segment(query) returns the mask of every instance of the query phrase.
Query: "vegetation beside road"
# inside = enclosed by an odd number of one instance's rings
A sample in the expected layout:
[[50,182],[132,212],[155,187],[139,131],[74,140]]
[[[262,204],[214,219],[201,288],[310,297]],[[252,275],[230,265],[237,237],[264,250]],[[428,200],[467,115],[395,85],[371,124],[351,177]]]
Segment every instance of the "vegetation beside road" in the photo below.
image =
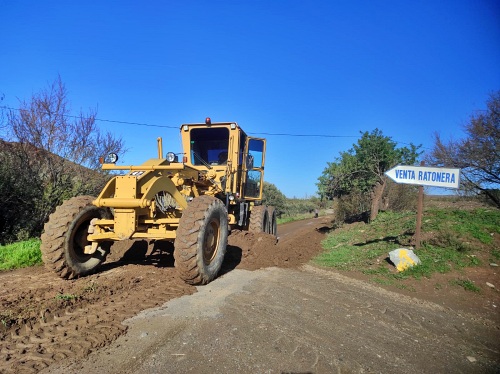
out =
[[0,270],[8,270],[37,265],[42,263],[40,248],[40,239],[32,239],[2,246],[0,246]]
[[109,178],[109,173],[100,169],[99,157],[112,152],[122,155],[126,150],[122,140],[111,133],[101,131],[96,122],[97,110],[91,110],[87,113],[80,111],[78,116],[71,115],[67,89],[59,76],[53,83],[35,93],[27,100],[20,100],[18,109],[0,107],[0,127],[5,129],[4,136],[0,136],[0,192],[2,199],[0,213],[0,244],[7,244],[35,237],[39,237],[49,216],[64,200],[81,195],[97,195]]
[[[410,278],[431,278],[433,274],[439,273],[456,272],[460,275],[464,268],[478,266],[489,266],[500,261],[500,252],[498,245],[500,234],[500,210],[493,208],[475,208],[471,210],[438,208],[430,208],[425,211],[422,229],[422,244],[419,250],[414,251],[423,263],[403,272],[398,272],[388,259],[388,252],[401,247],[410,248],[413,243],[416,224],[416,216],[414,212],[383,212],[369,224],[359,222],[341,227],[330,233],[323,243],[325,251],[314,260],[318,265],[348,271],[356,271],[370,276],[373,281],[384,284],[393,284],[400,280]],[[477,291],[466,278],[455,282],[466,289]]]

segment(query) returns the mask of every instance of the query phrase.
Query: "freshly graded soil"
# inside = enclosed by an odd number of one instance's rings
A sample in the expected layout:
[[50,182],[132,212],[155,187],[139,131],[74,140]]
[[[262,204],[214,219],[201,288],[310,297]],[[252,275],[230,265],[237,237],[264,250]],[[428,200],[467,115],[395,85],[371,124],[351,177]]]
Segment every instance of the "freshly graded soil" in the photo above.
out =
[[[64,280],[42,267],[0,273],[0,373],[150,373],[167,372],[178,373],[249,372],[266,373],[305,372],[323,373],[380,372],[500,372],[500,297],[496,288],[479,295],[460,289],[436,288],[417,280],[408,281],[402,289],[372,285],[360,275],[338,273],[306,265],[321,249],[321,242],[330,225],[329,216],[279,226],[279,241],[269,235],[235,231],[230,234],[228,249],[220,277],[207,286],[193,287],[180,280],[173,265],[172,246],[167,243],[125,242],[115,243],[106,262],[97,274],[74,280]],[[498,275],[495,271],[486,278],[498,285]]]

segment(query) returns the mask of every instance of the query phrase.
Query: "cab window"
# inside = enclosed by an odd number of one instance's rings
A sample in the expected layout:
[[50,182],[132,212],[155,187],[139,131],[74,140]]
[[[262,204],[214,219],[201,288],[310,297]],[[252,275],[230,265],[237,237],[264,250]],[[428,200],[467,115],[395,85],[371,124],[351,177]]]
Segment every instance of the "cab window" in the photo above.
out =
[[192,129],[190,135],[191,140],[190,143],[190,151],[191,161],[193,165],[203,165],[207,164],[212,165],[223,165],[227,163],[227,156],[229,140],[229,130],[226,128],[204,128],[202,129]]

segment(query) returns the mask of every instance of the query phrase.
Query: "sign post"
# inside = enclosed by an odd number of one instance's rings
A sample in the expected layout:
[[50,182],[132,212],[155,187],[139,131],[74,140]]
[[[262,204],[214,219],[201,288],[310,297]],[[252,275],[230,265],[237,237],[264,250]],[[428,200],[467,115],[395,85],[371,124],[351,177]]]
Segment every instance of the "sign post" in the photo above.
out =
[[[419,249],[420,248],[421,240],[421,229],[422,223],[423,209],[424,189],[422,185],[421,186],[420,184],[418,193],[417,212],[416,228],[415,235],[415,249]],[[421,160],[421,166],[424,166],[425,162]]]
[[448,188],[458,188],[460,179],[460,169],[450,168],[426,167],[424,166],[424,162],[422,161],[420,166],[412,166],[398,165],[384,173],[395,182],[406,184],[419,185],[419,191],[417,211],[417,224],[415,233],[416,249],[419,249],[420,245],[420,240],[421,226],[423,211],[423,186],[441,187]]

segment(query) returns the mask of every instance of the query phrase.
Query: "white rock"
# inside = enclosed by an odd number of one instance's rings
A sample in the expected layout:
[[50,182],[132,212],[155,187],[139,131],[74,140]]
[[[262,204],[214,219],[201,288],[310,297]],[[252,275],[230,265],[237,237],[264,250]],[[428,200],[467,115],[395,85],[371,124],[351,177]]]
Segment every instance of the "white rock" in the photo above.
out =
[[403,271],[412,266],[417,265],[421,263],[421,261],[415,254],[411,249],[399,248],[389,252],[389,257],[391,261],[396,267],[398,271]]
[[486,285],[491,288],[495,288],[496,287],[492,284],[488,282],[486,282]]

